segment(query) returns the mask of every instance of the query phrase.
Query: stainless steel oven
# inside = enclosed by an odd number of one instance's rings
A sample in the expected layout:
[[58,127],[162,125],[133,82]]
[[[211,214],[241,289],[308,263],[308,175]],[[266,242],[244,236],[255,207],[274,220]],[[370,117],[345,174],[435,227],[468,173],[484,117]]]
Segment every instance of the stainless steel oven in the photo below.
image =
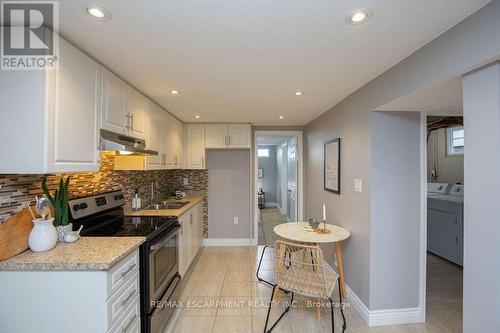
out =
[[178,241],[180,226],[177,224],[158,237],[148,242],[143,245],[143,256],[146,268],[145,270],[147,286],[144,291],[144,307],[147,311],[143,316],[143,332],[153,333],[162,332],[172,313],[174,308],[167,303],[175,300],[173,298],[175,288],[180,279],[178,272]]
[[[178,271],[178,238],[179,228],[173,230],[163,238],[158,240],[152,244],[148,244],[149,248],[149,254],[148,258],[149,266],[149,295],[150,301],[155,301],[159,300]],[[152,308],[151,303],[150,305],[150,311]]]

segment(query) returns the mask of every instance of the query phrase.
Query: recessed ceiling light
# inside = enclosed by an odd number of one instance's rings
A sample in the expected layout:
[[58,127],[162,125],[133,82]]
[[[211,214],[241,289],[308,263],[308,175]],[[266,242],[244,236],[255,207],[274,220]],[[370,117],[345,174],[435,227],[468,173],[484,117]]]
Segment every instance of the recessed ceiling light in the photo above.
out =
[[280,118],[278,119],[284,119],[286,117],[282,115],[278,117]]
[[111,17],[111,13],[104,8],[100,6],[92,4],[88,4],[83,7],[84,12],[91,16],[95,19],[105,21],[105,20],[109,20]]
[[304,94],[303,93],[302,91],[296,91],[295,94],[296,96],[300,96]]
[[194,118],[199,119],[202,117],[199,115],[195,115]]
[[169,92],[173,95],[178,95],[179,93],[179,91],[177,90],[172,90]]
[[373,14],[371,10],[369,9],[360,9],[362,10],[357,10],[352,12],[351,14],[346,17],[346,23],[354,25],[364,23],[369,20]]

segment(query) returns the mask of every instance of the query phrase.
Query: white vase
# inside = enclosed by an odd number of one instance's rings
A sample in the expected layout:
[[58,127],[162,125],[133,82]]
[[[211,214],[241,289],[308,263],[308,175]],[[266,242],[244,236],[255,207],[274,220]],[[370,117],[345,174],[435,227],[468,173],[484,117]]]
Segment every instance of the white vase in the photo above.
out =
[[47,251],[51,249],[56,246],[57,240],[57,233],[55,228],[53,225],[53,218],[45,220],[39,219],[33,220],[34,226],[30,233],[28,241],[30,249],[34,252],[42,252]]
[[70,232],[72,231],[72,225],[71,223],[65,226],[58,226],[56,227],[57,237],[57,241],[62,242],[64,241],[64,237]]

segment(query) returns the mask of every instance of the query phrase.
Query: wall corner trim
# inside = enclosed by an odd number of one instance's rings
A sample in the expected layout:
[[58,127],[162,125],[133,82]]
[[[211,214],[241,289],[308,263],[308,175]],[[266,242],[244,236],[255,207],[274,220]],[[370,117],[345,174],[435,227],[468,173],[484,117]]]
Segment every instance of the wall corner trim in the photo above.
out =
[[396,309],[378,310],[369,310],[348,285],[346,285],[347,299],[358,313],[364,322],[369,326],[374,326],[397,325],[415,323],[421,323],[425,322],[425,313],[420,307]]
[[203,238],[202,246],[210,247],[211,246],[253,246],[257,245],[254,239],[252,238],[205,238],[204,240]]

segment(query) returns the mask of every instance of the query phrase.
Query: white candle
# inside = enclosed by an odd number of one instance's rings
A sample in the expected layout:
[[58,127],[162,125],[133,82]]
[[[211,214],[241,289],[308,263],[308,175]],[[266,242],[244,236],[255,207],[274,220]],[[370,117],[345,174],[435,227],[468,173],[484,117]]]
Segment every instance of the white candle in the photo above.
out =
[[324,202],[323,207],[323,221],[326,221],[326,205]]

